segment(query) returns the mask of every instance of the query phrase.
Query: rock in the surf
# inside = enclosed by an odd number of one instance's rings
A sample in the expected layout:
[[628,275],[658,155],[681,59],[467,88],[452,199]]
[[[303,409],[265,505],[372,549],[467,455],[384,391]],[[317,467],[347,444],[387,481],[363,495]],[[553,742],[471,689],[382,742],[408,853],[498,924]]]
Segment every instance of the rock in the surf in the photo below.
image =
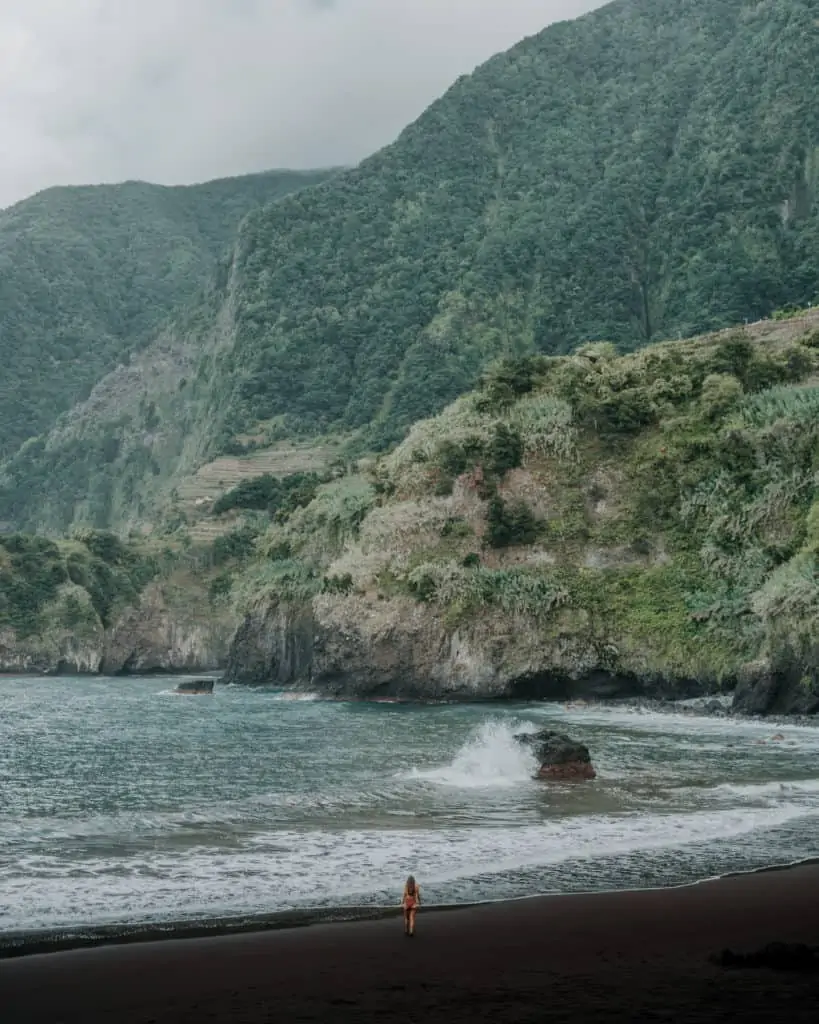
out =
[[175,693],[188,695],[207,694],[212,694],[214,685],[214,679],[196,679],[196,680],[180,682]]
[[563,781],[593,779],[597,775],[592,765],[589,750],[585,745],[569,737],[551,730],[545,730],[534,733],[518,734],[515,738],[520,743],[531,748],[540,764],[536,778]]

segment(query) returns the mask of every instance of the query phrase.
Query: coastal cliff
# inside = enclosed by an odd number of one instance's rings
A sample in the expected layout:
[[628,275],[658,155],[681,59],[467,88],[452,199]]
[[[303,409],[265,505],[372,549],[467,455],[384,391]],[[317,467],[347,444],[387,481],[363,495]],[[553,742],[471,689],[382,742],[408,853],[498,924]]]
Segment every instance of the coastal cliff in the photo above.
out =
[[143,592],[139,604],[125,609],[106,636],[99,669],[105,674],[140,674],[156,672],[194,672],[220,670],[225,664],[236,624],[231,614],[214,609],[197,597],[193,590],[180,594],[173,585],[153,584]]
[[194,574],[179,565],[163,563],[149,549],[128,545],[111,535],[89,530],[68,541],[58,542],[22,535],[0,537],[0,672],[15,674],[117,674],[211,670],[223,667],[238,620],[228,604],[211,599],[205,573]]
[[323,472],[245,481],[214,504],[203,523],[217,538],[199,547],[181,533],[130,544],[95,530],[59,542],[19,535],[0,538],[0,671],[135,672],[226,669],[227,681],[315,690],[327,695],[398,696],[435,699],[685,697],[732,691],[737,712],[815,714],[819,707],[819,317],[813,312],[623,355],[601,342],[564,357],[531,356],[495,363],[479,386],[432,419],[417,422],[403,443],[385,455]]
[[197,614],[193,607],[185,609],[168,600],[168,594],[161,584],[148,586],[135,605],[124,608],[109,628],[105,628],[89,607],[86,622],[69,625],[59,619],[65,600],[81,601],[76,588],[67,589],[50,610],[54,616],[50,625],[34,635],[20,635],[11,628],[0,629],[0,673],[49,675],[54,674],[82,675],[89,674],[116,675],[220,670],[226,662],[236,624],[230,615]]
[[258,611],[247,615],[230,650],[226,678],[233,682],[260,683],[307,688],[335,696],[396,696],[430,699],[484,699],[503,698],[564,700],[577,697],[601,699],[643,695],[676,699],[718,691],[721,683],[713,673],[690,674],[668,668],[657,651],[631,647],[629,637],[612,634],[604,639],[594,633],[586,616],[566,611],[558,614],[547,633],[505,614],[485,613],[462,627],[448,628],[432,608],[417,605],[407,598],[380,600],[376,597],[347,600],[321,596],[306,607]]
[[319,598],[306,607],[249,612],[236,634],[227,661],[226,680],[234,683],[265,684],[319,692],[329,696],[396,696],[418,699],[487,699],[604,700],[634,697],[675,700],[733,691],[733,711],[749,715],[809,715],[819,713],[819,675],[808,667],[774,663],[768,659],[738,663],[733,673],[720,675],[707,667],[671,668],[657,649],[649,650],[626,636],[610,634],[603,640],[584,624],[585,615],[559,614],[550,635],[545,637],[528,623],[497,614],[485,616],[465,627],[449,630],[432,611],[403,600],[357,602]]
[[815,317],[800,324],[768,324],[618,356],[610,345],[592,345],[567,358],[530,358],[498,364],[486,374],[480,390],[461,399],[436,418],[417,424],[403,444],[356,475],[322,485],[312,503],[273,523],[257,542],[259,558],[237,581],[234,594],[245,615],[227,659],[229,680],[310,688],[327,694],[394,695],[433,698],[691,696],[734,690],[737,711],[811,714],[819,710],[819,659],[813,635],[819,609],[819,358]]

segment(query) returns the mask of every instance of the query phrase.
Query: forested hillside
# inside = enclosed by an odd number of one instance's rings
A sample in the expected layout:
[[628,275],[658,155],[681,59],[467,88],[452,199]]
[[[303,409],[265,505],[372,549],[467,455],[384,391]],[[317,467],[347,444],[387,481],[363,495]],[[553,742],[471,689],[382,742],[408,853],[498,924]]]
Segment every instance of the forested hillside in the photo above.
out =
[[462,78],[391,146],[347,172],[247,216],[230,261],[222,265],[206,301],[156,343],[170,369],[151,373],[154,357],[130,380],[117,373],[99,386],[92,402],[78,407],[0,471],[0,520],[54,532],[79,521],[120,528],[138,504],[141,519],[182,473],[238,445],[331,434],[349,439],[351,451],[384,450],[402,438],[413,421],[436,412],[474,384],[486,363],[499,355],[566,354],[585,341],[609,340],[623,351],[769,315],[778,308],[807,305],[819,296],[819,21],[813,0],[620,0],[577,20],[552,26]]
[[560,354],[587,340],[611,340],[626,348],[765,316],[789,302],[804,306],[819,294],[819,20],[811,0],[621,0],[578,20],[550,27],[462,79],[392,146],[341,178],[253,216],[242,234],[237,275],[239,294],[230,431],[279,415],[285,432],[369,427],[369,438],[380,446],[395,441],[413,420],[430,413],[471,385],[488,355],[533,351]]
[[138,182],[109,186],[52,188],[0,212],[0,455],[7,454],[28,438],[50,428],[59,413],[86,398],[94,382],[146,343],[169,315],[194,298],[213,274],[220,254],[233,242],[240,221],[252,208],[324,179],[330,171],[305,173],[277,171],[183,187],[164,187]]

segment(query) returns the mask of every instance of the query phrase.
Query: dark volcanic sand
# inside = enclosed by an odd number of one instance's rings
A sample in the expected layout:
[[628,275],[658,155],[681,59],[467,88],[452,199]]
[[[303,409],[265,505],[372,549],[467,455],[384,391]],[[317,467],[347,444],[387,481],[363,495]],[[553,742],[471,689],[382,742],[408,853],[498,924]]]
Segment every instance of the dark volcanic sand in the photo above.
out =
[[4,1024],[55,1024],[204,1022],[417,1021],[429,1022],[662,1021],[819,1022],[819,974],[717,967],[707,958],[726,947],[746,953],[774,941],[819,944],[819,865],[808,865],[670,890],[547,897],[441,913],[421,911],[415,939],[404,939],[400,919],[317,926],[283,931],[83,949],[0,961],[0,1021]]

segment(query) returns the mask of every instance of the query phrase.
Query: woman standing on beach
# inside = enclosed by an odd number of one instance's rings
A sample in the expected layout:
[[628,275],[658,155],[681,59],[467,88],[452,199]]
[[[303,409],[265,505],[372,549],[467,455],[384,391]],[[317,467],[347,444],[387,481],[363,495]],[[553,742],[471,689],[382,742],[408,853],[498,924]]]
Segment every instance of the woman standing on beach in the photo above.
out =
[[415,920],[417,908],[420,904],[420,889],[415,880],[414,876],[410,875],[405,883],[401,905],[404,913],[405,934],[411,938],[414,934]]

